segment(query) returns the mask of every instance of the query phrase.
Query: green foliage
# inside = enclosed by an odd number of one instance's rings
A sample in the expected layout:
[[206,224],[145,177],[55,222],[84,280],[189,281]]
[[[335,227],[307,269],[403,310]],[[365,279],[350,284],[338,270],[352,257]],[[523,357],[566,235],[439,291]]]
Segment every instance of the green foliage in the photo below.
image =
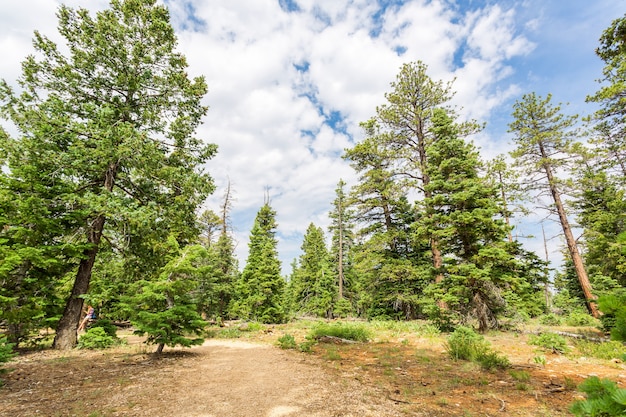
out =
[[121,340],[113,335],[109,334],[104,327],[93,327],[88,329],[86,333],[81,336],[78,341],[77,348],[82,349],[90,349],[94,350],[101,349],[105,349],[120,344]]
[[345,318],[349,316],[353,313],[353,308],[351,302],[346,298],[341,298],[335,303],[334,307],[333,312],[335,316],[341,318]]
[[580,311],[573,311],[565,318],[565,322],[568,326],[581,327],[589,327],[598,326],[600,323],[598,319],[596,319],[588,313]]
[[548,326],[558,326],[562,325],[563,321],[561,317],[553,313],[550,313],[539,316],[538,320],[540,324]]
[[625,416],[626,412],[626,389],[620,389],[615,382],[607,379],[599,379],[596,375],[588,378],[579,385],[578,389],[586,394],[587,399],[575,401],[570,407],[570,411],[575,415],[581,417],[594,417],[596,416],[609,417]]
[[584,340],[578,340],[575,345],[580,354],[584,356],[593,357],[601,359],[622,359],[626,353],[626,347],[621,341],[596,342]]
[[117,328],[110,320],[106,319],[99,319],[94,322],[94,323],[90,325],[90,329],[98,328],[102,328],[107,335],[114,338],[117,338]]
[[296,341],[295,341],[294,337],[290,334],[286,334],[282,336],[276,341],[278,342],[278,346],[282,349],[296,349],[297,347]]
[[202,337],[189,338],[188,335],[201,335],[207,323],[201,319],[192,298],[192,290],[197,289],[199,275],[203,273],[203,262],[207,254],[206,249],[199,245],[189,246],[181,250],[174,238],[170,237],[167,242],[169,262],[159,271],[159,275],[151,280],[140,280],[134,284],[134,293],[125,297],[125,302],[132,315],[131,320],[136,328],[135,333],[141,335],[147,334],[146,344],[158,344],[157,352],[161,352],[165,345],[172,347],[178,345],[186,347],[203,343]]
[[371,337],[371,332],[364,325],[356,323],[346,323],[338,322],[329,324],[325,323],[321,323],[315,326],[311,331],[309,337],[313,339],[317,339],[324,336],[331,336],[349,340],[352,340],[362,342],[367,342]]
[[452,359],[457,360],[464,360],[473,361],[483,354],[489,349],[489,345],[482,335],[479,335],[470,328],[462,326],[460,326],[448,337],[445,348]]
[[326,246],[323,230],[312,223],[308,227],[301,246],[302,254],[299,258],[298,264],[292,273],[287,290],[293,309],[299,314],[330,318],[334,317],[334,307],[338,294],[338,288],[335,275],[331,266],[331,259]]
[[[11,360],[15,355],[13,351],[15,344],[8,342],[7,337],[3,335],[4,336],[0,336],[0,375],[6,371],[2,366],[5,363]],[[0,379],[0,388],[3,384],[2,378]]]
[[[0,82],[0,116],[15,125],[16,137],[11,139],[2,131],[3,168],[0,180],[0,240],[9,239],[7,247],[13,264],[7,288],[15,289],[16,303],[22,310],[19,326],[41,316],[52,317],[57,313],[47,305],[69,271],[73,271],[75,278],[58,297],[69,301],[65,313],[58,322],[55,345],[66,349],[74,344],[82,296],[87,292],[97,256],[110,250],[109,244],[135,262],[135,270],[146,271],[163,266],[157,252],[151,251],[154,242],[165,239],[173,231],[182,242],[196,237],[195,210],[214,189],[212,178],[201,168],[215,153],[217,147],[193,136],[208,108],[201,103],[208,89],[204,77],[189,79],[186,58],[177,51],[177,41],[167,7],[152,0],[117,0],[93,16],[87,9],[62,6],[58,9],[58,29],[62,46],[36,31],[33,41],[35,52],[24,60],[16,91],[5,81]],[[5,202],[11,193],[16,203]],[[24,302],[29,298],[40,304]]]
[[510,367],[510,362],[506,356],[502,355],[497,352],[490,350],[488,350],[476,358],[476,362],[481,366],[481,368],[488,371],[496,369],[506,369]]
[[547,351],[555,353],[562,354],[568,352],[569,348],[567,344],[567,341],[564,337],[554,333],[542,333],[539,335],[529,335],[529,344],[538,346]]
[[515,381],[524,382],[529,382],[531,378],[531,376],[527,371],[521,370],[509,370],[509,373],[511,376]]
[[6,336],[0,336],[0,364],[6,363],[12,359],[16,355],[13,351],[14,345],[13,343],[9,343]]
[[611,337],[613,340],[626,341],[626,294],[622,292],[603,296],[598,299],[598,305],[603,314],[601,317],[601,321],[605,330],[611,332]]
[[484,370],[501,369],[507,369],[510,365],[508,358],[494,351],[490,347],[489,342],[485,340],[483,336],[476,333],[469,327],[460,326],[449,336],[445,346],[446,350],[451,357],[456,360],[466,360],[478,363]]
[[369,322],[370,327],[377,330],[387,330],[392,331],[397,335],[404,333],[411,333],[421,337],[434,337],[439,336],[441,332],[438,327],[432,324],[419,321],[374,320]]
[[280,264],[277,249],[275,211],[266,203],[261,208],[257,214],[250,236],[248,258],[243,271],[236,285],[236,297],[231,306],[231,314],[242,319],[250,319],[264,323],[280,323],[285,321],[286,317],[284,302],[285,281],[281,275]]

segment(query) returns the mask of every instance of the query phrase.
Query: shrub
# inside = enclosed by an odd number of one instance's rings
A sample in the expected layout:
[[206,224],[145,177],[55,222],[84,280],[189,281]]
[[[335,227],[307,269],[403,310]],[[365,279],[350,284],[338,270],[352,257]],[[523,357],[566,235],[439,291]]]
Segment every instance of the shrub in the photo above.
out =
[[507,357],[496,352],[492,350],[489,350],[479,355],[476,359],[476,362],[480,365],[482,369],[489,371],[495,369],[506,369],[510,367],[510,362]]
[[121,343],[119,338],[110,336],[103,327],[92,327],[84,334],[80,338],[77,345],[78,349],[104,349]]
[[298,345],[298,348],[301,352],[308,353],[312,352],[312,348],[316,343],[316,341],[311,339],[307,339],[307,340],[303,342]]
[[311,330],[310,337],[314,339],[317,339],[324,336],[331,336],[354,341],[366,342],[370,339],[371,335],[368,329],[364,326],[360,324],[338,323],[331,324],[321,323],[316,326]]
[[504,356],[499,354],[491,349],[488,343],[483,336],[476,333],[471,329],[467,327],[459,326],[449,337],[446,343],[445,347],[449,355],[456,360],[467,360],[478,363],[484,370],[503,369],[510,367],[510,361]]
[[611,341],[599,343],[585,340],[576,341],[576,347],[580,354],[601,359],[621,359],[626,353],[626,348],[622,342],[615,341]]
[[293,336],[289,334],[284,335],[278,339],[278,344],[281,349],[296,349],[297,345]]
[[114,338],[117,338],[117,328],[110,320],[104,319],[100,319],[96,321],[89,327],[90,329],[97,328],[102,328],[105,332],[108,335]]
[[578,311],[572,311],[565,319],[565,321],[568,326],[582,327],[583,326],[597,326],[600,322],[592,316],[584,312]]
[[566,339],[558,334],[552,333],[543,333],[538,336],[536,335],[530,335],[529,340],[529,344],[538,346],[542,348],[547,351],[551,351],[554,353],[562,354],[568,352],[569,350]]
[[[6,336],[0,336],[0,366],[5,363],[11,360],[15,355],[13,351],[14,344],[8,342]],[[0,368],[0,374],[1,374],[7,371],[3,368]],[[3,382],[0,378],[0,386],[3,386]]]
[[445,345],[446,350],[451,357],[456,360],[465,360],[474,361],[479,356],[488,350],[488,342],[484,338],[484,337],[476,333],[471,329],[460,325],[449,337]]
[[558,326],[562,324],[562,318],[552,313],[548,313],[550,314],[545,314],[539,317],[539,323],[543,325],[550,326]]
[[586,394],[586,400],[580,400],[573,403],[570,407],[570,411],[577,416],[601,416],[605,417],[622,416],[626,415],[626,389],[619,389],[616,383],[607,379],[600,380],[598,377],[594,376],[587,379],[577,388]]
[[514,380],[520,382],[529,382],[531,378],[531,376],[527,371],[521,370],[510,370],[509,373]]
[[610,332],[612,340],[626,341],[626,295],[622,294],[601,296],[598,300],[598,305],[603,314],[601,317],[601,321],[605,331]]

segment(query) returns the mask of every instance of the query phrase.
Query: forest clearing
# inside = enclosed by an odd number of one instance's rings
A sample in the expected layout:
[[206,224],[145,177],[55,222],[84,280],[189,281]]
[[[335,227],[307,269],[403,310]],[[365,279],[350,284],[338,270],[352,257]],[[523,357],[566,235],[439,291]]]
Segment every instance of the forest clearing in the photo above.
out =
[[[0,415],[16,416],[261,416],[569,416],[568,408],[574,400],[584,398],[575,388],[586,378],[593,375],[617,381],[622,387],[626,387],[626,367],[622,361],[592,358],[581,353],[574,338],[568,340],[569,354],[547,353],[528,343],[530,331],[559,329],[591,335],[598,332],[592,328],[577,328],[526,326],[524,332],[493,332],[486,337],[494,350],[506,356],[512,362],[509,369],[486,372],[473,362],[450,359],[445,350],[446,335],[435,332],[426,323],[374,322],[367,324],[373,335],[369,342],[340,344],[318,343],[312,346],[310,354],[277,347],[279,339],[288,333],[298,342],[304,341],[315,321],[300,321],[280,325],[252,325],[237,323],[208,331],[211,336],[203,345],[187,349],[166,349],[161,356],[154,356],[139,339],[128,331],[120,332],[128,344],[106,350],[36,351],[24,353],[8,364],[4,387],[0,390]],[[545,363],[536,363],[536,357],[545,357]]]

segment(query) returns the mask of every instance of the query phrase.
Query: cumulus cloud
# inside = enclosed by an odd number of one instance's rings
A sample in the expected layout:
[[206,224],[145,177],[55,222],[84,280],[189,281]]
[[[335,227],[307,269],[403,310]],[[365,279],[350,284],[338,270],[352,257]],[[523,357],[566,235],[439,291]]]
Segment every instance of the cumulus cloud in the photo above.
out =
[[[219,188],[205,206],[217,210],[226,183],[230,180],[236,195],[232,213],[241,264],[246,260],[248,234],[253,220],[267,193],[278,214],[280,250],[284,271],[299,252],[302,234],[311,221],[324,228],[339,178],[354,184],[355,175],[341,157],[343,150],[362,137],[359,123],[374,115],[376,106],[384,103],[384,96],[403,62],[421,60],[427,64],[432,78],[447,81],[456,77],[454,103],[462,108],[462,116],[487,122],[497,108],[519,93],[513,61],[532,53],[534,45],[525,33],[540,30],[542,19],[518,13],[531,8],[497,5],[486,1],[472,7],[442,0],[411,0],[395,2],[368,0],[163,0],[170,10],[179,38],[179,49],[188,57],[190,75],[205,75],[210,90],[206,100],[211,109],[198,133],[199,137],[219,145],[219,153],[207,166]],[[24,0],[4,4],[0,25],[0,43],[5,57],[0,63],[0,78],[14,80],[35,28],[54,35],[56,23],[54,12],[60,1],[48,2]],[[64,0],[70,6],[81,6],[96,10],[106,6],[106,1]],[[486,133],[477,138],[482,146],[494,152],[499,145]]]

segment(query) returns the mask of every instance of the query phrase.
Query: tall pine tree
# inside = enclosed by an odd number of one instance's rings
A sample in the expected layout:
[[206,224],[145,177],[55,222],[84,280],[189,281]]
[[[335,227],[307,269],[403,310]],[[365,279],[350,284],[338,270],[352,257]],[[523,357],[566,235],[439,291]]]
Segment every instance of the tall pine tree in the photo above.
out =
[[258,212],[250,235],[249,252],[245,267],[236,285],[236,299],[233,303],[231,310],[234,316],[244,319],[249,319],[267,323],[279,323],[284,321],[286,316],[283,301],[285,281],[281,275],[281,266],[278,258],[276,234],[277,224],[275,220],[276,213],[267,201]]

